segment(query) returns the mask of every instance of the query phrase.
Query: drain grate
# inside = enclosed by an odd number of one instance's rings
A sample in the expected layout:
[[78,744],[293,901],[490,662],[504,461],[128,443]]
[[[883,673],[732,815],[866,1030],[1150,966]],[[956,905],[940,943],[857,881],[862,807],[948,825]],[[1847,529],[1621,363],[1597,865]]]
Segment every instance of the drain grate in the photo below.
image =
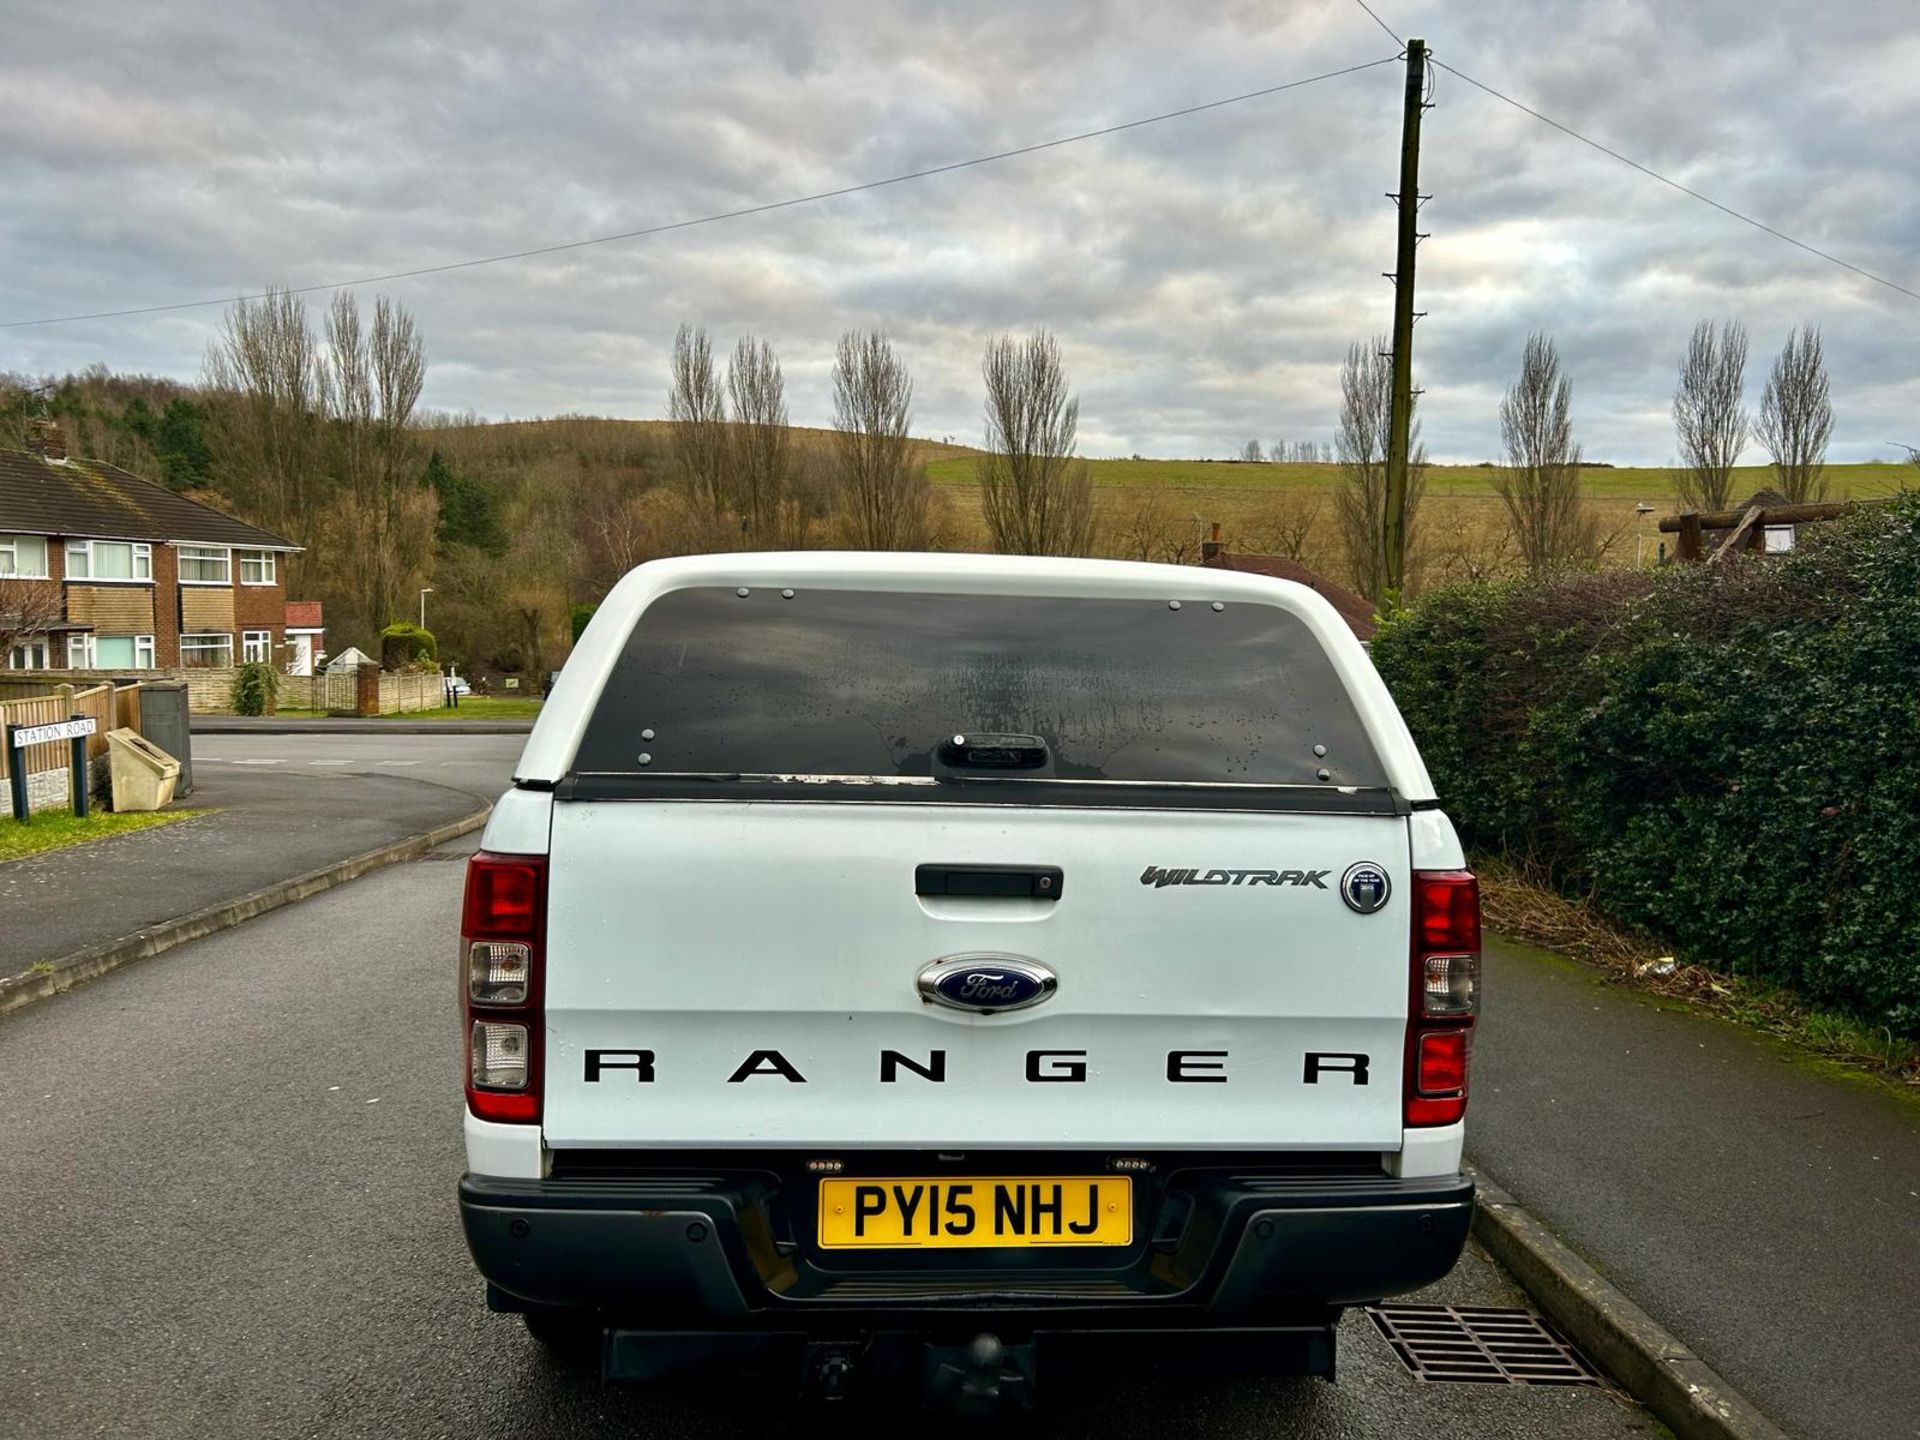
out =
[[1535,1315],[1522,1309],[1428,1305],[1386,1305],[1367,1308],[1382,1335],[1418,1381],[1546,1386],[1596,1386],[1603,1383],[1585,1359]]

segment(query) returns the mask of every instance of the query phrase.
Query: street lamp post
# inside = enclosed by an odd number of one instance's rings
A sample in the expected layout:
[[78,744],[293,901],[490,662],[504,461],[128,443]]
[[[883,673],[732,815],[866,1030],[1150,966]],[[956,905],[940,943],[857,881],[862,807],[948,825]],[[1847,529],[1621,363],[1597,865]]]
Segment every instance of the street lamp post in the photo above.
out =
[[433,587],[424,587],[420,590],[419,615],[419,626],[423,631],[426,627],[426,596],[433,592]]

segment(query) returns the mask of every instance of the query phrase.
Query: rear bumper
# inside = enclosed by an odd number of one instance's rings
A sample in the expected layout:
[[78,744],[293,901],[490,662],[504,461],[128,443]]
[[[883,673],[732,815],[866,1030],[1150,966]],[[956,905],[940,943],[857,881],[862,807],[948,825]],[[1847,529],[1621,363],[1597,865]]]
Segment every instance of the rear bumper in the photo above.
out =
[[1294,1166],[1192,1164],[1182,1158],[1138,1187],[1136,1244],[1104,1252],[824,1253],[797,1237],[810,1235],[812,1180],[773,1170],[654,1172],[532,1181],[467,1175],[458,1189],[463,1228],[496,1309],[563,1308],[594,1311],[609,1325],[817,1334],[863,1329],[971,1329],[989,1319],[1003,1327],[1095,1329],[1276,1326],[1321,1322],[1331,1310],[1421,1288],[1450,1271],[1466,1242],[1474,1189],[1463,1175],[1400,1180],[1380,1173],[1317,1173]]

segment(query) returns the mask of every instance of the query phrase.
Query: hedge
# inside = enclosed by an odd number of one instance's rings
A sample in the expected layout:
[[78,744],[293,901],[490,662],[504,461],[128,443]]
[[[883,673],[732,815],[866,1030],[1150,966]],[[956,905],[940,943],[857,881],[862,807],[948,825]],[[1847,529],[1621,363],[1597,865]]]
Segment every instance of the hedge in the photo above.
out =
[[1904,1035],[1920,1035],[1920,493],[1799,530],[1800,547],[1785,556],[1747,557],[1727,568],[1673,565],[1659,571],[1581,575],[1440,590],[1383,626],[1372,649],[1469,849],[1536,865],[1558,889],[1589,897],[1602,913],[1670,939],[1687,958],[1771,983]]

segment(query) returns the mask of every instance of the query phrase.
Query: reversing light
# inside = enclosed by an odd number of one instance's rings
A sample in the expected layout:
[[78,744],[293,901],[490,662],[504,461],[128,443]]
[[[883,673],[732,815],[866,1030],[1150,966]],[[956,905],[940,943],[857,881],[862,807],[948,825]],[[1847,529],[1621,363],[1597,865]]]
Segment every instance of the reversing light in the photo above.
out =
[[1479,963],[1477,955],[1469,954],[1427,955],[1423,960],[1423,1014],[1429,1018],[1471,1016],[1476,1012],[1479,988]]
[[524,1024],[476,1020],[472,1025],[470,1039],[471,1067],[470,1079],[473,1085],[492,1089],[523,1091],[527,1088],[529,1076],[528,1028]]

